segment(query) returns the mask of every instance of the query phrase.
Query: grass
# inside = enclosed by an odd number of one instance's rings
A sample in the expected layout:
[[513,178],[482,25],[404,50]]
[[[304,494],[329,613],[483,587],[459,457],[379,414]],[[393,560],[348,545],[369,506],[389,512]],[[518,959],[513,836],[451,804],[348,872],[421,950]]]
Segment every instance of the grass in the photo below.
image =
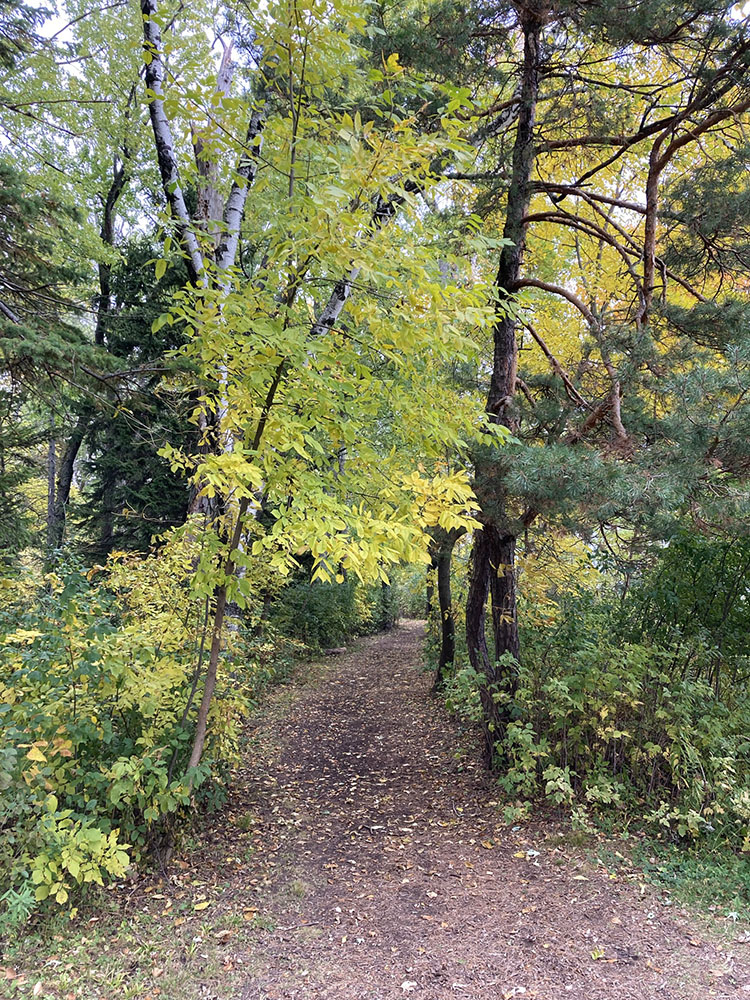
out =
[[750,924],[750,857],[733,851],[724,846],[716,846],[705,843],[698,845],[679,845],[650,840],[639,843],[632,856],[648,881],[667,892],[677,902],[719,918],[728,919],[734,923]]
[[639,833],[617,834],[614,828],[581,830],[558,828],[547,835],[547,843],[564,851],[585,856],[589,862],[606,867],[610,871],[643,881],[662,891],[670,902],[684,906],[695,914],[713,919],[719,928],[740,925],[745,929],[750,928],[750,855],[704,839],[693,842],[671,842]]
[[73,922],[65,914],[48,915],[44,921],[26,927],[18,939],[4,942],[0,962],[0,998],[30,997],[45,1000],[193,1000],[247,979],[253,974],[245,959],[252,935],[273,928],[273,920],[253,910],[239,911],[223,907],[220,895],[208,911],[196,912],[193,905],[177,904],[162,911],[164,903],[152,894],[142,910],[124,912],[124,901],[111,892],[101,892],[91,899]]

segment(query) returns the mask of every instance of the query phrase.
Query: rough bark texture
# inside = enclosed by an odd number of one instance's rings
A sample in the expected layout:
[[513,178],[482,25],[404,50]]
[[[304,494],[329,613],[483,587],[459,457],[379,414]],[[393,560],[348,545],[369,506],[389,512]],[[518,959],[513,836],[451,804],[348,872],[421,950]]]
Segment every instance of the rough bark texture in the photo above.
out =
[[438,557],[437,564],[437,589],[441,620],[441,647],[435,683],[436,690],[442,688],[445,683],[445,676],[448,666],[453,664],[455,657],[455,621],[452,608],[451,581],[451,567],[452,547],[442,550]]
[[[467,644],[471,665],[487,678],[481,694],[485,717],[485,746],[488,763],[492,762],[509,722],[515,685],[515,669],[504,660],[499,666],[498,662],[506,653],[518,659],[520,650],[516,612],[515,531],[508,514],[502,462],[482,455],[476,462],[476,492],[480,503],[483,528],[475,533],[466,617]],[[511,174],[503,236],[507,242],[501,253],[496,282],[500,305],[519,288],[525,245],[526,221],[532,185],[531,180],[535,158],[534,131],[538,95],[540,32],[546,16],[545,7],[532,3],[519,8],[523,40],[523,58]],[[492,421],[514,430],[513,398],[516,388],[517,362],[516,318],[512,313],[502,311],[494,327],[493,365],[486,409]],[[493,649],[491,656],[486,639],[486,605],[489,595],[492,600]]]
[[[466,627],[470,661],[474,669],[484,675],[486,682],[480,690],[484,716],[485,753],[488,763],[493,763],[510,721],[517,680],[515,666],[503,659],[508,654],[518,661],[520,654],[516,601],[515,558],[516,538],[513,533],[500,531],[494,524],[487,524],[480,530],[475,532],[466,613]],[[486,632],[487,598],[491,598],[492,648],[488,646]]]

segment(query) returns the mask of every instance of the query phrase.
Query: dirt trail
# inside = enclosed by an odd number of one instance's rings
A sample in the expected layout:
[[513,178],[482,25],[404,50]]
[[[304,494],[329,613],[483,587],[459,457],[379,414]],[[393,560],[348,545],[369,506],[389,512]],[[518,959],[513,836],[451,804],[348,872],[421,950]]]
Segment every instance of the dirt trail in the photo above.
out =
[[499,1000],[515,996],[540,1000],[691,1000],[750,996],[750,945],[717,947],[682,913],[665,906],[657,895],[563,851],[538,824],[510,831],[502,823],[489,781],[474,761],[474,752],[429,695],[430,678],[419,671],[421,624],[407,622],[392,633],[364,641],[356,651],[332,659],[316,681],[283,695],[255,739],[249,761],[238,777],[230,812],[248,825],[256,849],[244,874],[266,924],[253,933],[240,960],[248,975],[238,996],[245,1000],[387,1000],[391,998]]

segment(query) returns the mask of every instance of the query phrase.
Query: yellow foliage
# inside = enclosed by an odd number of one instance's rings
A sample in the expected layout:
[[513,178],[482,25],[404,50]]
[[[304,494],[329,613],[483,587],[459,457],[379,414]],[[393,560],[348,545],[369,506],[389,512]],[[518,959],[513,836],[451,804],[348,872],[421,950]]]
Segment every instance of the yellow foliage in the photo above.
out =
[[560,597],[566,593],[574,593],[580,586],[594,591],[601,582],[601,575],[592,563],[586,545],[578,538],[571,535],[547,536],[543,545],[533,550],[524,552],[518,559],[519,592],[525,606],[524,616],[526,621],[538,625],[555,623],[560,613]]

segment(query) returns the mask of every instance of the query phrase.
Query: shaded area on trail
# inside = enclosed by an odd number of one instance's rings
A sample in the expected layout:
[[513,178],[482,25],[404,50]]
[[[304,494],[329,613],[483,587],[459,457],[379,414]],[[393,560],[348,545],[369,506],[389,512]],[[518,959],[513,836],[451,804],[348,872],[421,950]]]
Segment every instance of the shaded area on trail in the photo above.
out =
[[528,997],[538,1000],[685,1000],[750,996],[750,962],[740,945],[723,949],[642,884],[570,855],[540,822],[508,830],[501,818],[492,783],[478,762],[479,751],[467,734],[461,734],[429,692],[431,678],[420,670],[422,623],[406,622],[395,631],[363,641],[356,650],[328,661],[308,683],[282,693],[250,743],[246,765],[237,773],[230,812],[247,820],[256,848],[235,889],[236,897],[251,891],[266,919],[239,957],[248,975],[238,996],[246,1000],[379,1000],[407,996],[428,1000]]

